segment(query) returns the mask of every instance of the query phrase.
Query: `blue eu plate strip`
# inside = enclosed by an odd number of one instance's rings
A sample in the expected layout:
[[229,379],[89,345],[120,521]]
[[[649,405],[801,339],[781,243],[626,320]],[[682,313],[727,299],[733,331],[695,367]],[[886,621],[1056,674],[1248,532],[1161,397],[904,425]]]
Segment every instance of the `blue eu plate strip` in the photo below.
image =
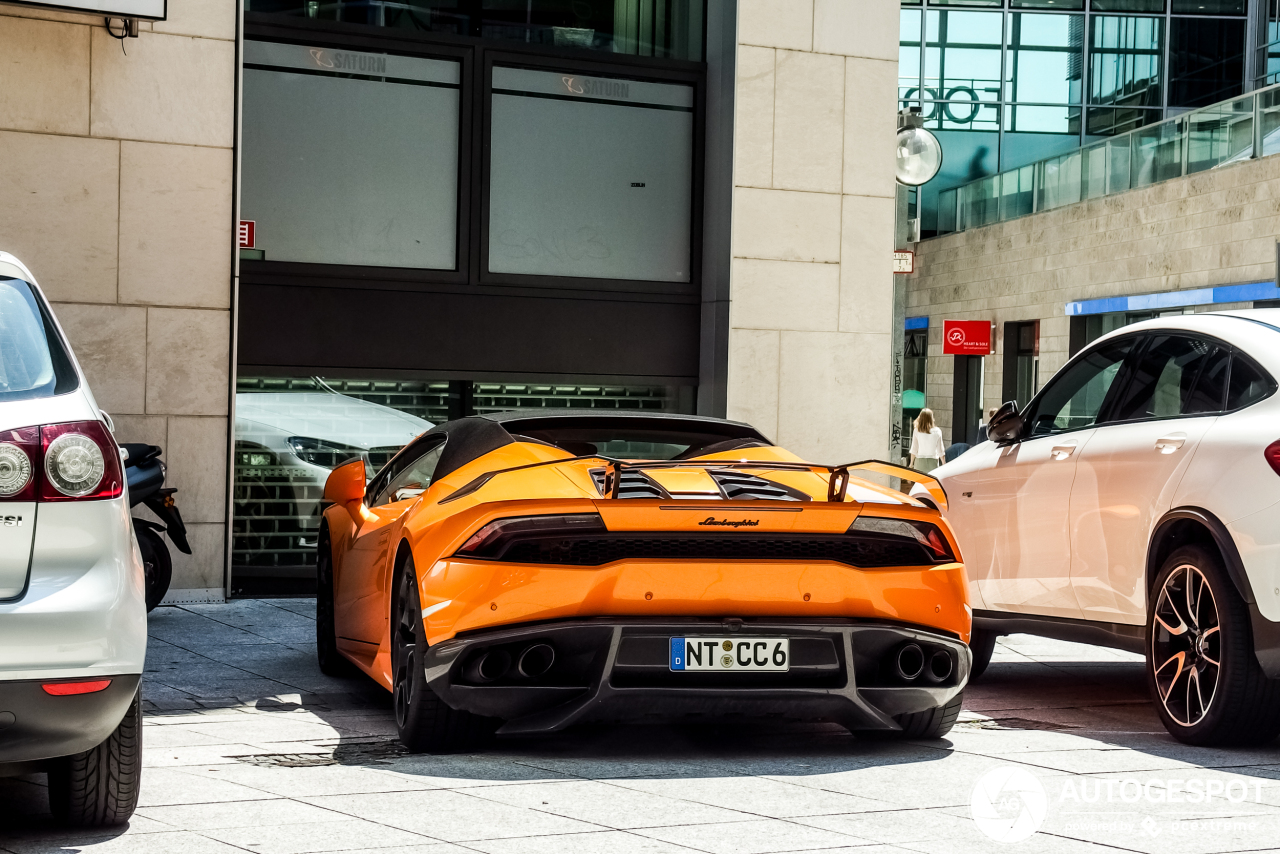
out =
[[684,638],[671,638],[670,644],[670,670],[685,670],[685,660],[684,662],[686,644]]

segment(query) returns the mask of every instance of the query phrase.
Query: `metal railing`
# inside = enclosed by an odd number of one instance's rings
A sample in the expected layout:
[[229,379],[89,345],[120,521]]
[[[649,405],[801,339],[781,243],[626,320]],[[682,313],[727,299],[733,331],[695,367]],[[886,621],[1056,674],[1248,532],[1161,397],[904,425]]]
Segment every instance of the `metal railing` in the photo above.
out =
[[1239,97],[1190,112],[1026,165],[939,192],[937,230],[938,235],[958,232],[1117,193],[1216,168],[1222,165],[1280,153],[1280,83]]

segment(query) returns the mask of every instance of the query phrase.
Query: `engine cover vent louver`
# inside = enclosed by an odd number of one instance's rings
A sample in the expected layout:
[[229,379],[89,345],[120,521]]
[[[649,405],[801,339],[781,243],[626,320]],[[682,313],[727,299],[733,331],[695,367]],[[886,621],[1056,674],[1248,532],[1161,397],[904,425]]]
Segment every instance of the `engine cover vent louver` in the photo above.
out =
[[[618,495],[619,499],[670,499],[671,497],[664,489],[641,472],[629,471],[623,471]],[[597,468],[590,471],[592,477],[598,490],[602,496],[608,497],[605,492],[605,469]]]
[[728,500],[767,500],[790,501],[807,501],[811,498],[803,493],[758,476],[731,470],[714,470],[710,473]]

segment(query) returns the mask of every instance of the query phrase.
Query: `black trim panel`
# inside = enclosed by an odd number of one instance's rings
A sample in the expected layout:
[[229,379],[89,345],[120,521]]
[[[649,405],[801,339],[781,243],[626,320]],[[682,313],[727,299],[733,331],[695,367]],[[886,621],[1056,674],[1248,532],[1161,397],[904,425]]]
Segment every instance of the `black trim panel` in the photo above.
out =
[[104,690],[89,694],[52,697],[42,689],[44,684],[72,680],[51,678],[38,680],[0,681],[0,773],[6,763],[20,763],[52,759],[85,751],[102,743],[120,723],[137,693],[141,676],[137,674],[77,678],[111,678],[111,684]]
[[[429,648],[424,665],[426,678],[432,689],[450,706],[507,721],[498,731],[504,735],[554,732],[583,721],[612,721],[734,714],[834,721],[851,730],[899,731],[895,717],[944,705],[964,689],[972,663],[968,647],[954,637],[922,627],[871,621],[779,617],[742,619],[694,618],[600,618],[527,625],[469,632]],[[743,636],[782,637],[832,645],[837,666],[831,667],[823,660],[793,673],[757,674],[716,683],[717,673],[687,673],[687,685],[675,685],[660,662],[635,661],[621,651],[626,637],[722,636],[739,633]],[[498,680],[491,684],[470,684],[464,667],[492,646],[517,650],[535,643],[550,643],[567,663],[563,669],[553,668],[542,681]],[[957,665],[954,675],[942,684],[895,684],[884,679],[879,664],[886,654],[908,640],[948,649]]]
[[973,624],[975,628],[996,632],[1001,635],[1023,633],[1060,640],[1115,648],[1142,654],[1145,648],[1145,626],[1102,622],[1031,614],[983,610],[974,610],[973,615]]

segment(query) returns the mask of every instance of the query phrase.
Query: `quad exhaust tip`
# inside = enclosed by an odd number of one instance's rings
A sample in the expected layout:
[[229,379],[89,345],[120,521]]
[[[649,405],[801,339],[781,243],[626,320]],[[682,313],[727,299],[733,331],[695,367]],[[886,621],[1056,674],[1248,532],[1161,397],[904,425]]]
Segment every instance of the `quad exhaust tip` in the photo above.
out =
[[484,653],[472,661],[465,669],[464,676],[469,681],[477,683],[487,683],[497,680],[507,673],[511,665],[511,655],[503,649],[496,649]]
[[896,676],[903,681],[912,681],[918,678],[924,670],[925,664],[925,655],[919,644],[908,642],[900,647],[894,659],[894,665]]
[[926,671],[926,678],[932,683],[943,683],[951,676],[954,666],[951,655],[946,650],[938,649],[929,657],[928,667]]
[[520,655],[517,665],[518,673],[527,678],[535,678],[544,674],[551,668],[555,660],[555,652],[552,646],[546,643],[536,643],[526,648]]

